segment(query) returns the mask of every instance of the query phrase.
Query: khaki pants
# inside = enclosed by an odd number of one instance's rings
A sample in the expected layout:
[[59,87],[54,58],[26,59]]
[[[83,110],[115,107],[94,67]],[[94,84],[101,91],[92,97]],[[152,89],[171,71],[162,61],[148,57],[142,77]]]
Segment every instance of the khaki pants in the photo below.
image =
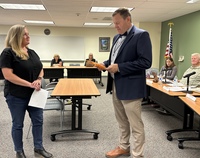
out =
[[141,107],[142,97],[141,99],[131,100],[119,100],[116,95],[116,91],[114,83],[113,85],[113,102],[115,114],[117,121],[119,125],[120,137],[119,147],[126,150],[126,149],[130,149],[130,134],[132,131],[133,141],[132,143],[133,147],[132,151],[133,157],[134,158],[140,158],[145,156],[143,156],[144,152],[144,148],[145,138],[144,125],[141,116]]

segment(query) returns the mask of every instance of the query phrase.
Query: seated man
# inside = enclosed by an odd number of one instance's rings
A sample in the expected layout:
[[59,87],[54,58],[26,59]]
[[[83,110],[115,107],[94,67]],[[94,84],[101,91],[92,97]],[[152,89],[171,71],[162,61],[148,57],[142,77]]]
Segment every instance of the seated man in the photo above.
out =
[[[184,72],[183,76],[187,75],[188,74],[194,72],[196,72],[196,74],[195,74],[191,76],[190,75],[189,82],[189,86],[193,86],[198,87],[200,86],[200,55],[199,53],[195,53],[191,55],[191,63],[192,65]],[[180,81],[180,83],[181,83],[186,86],[187,84],[187,76],[186,78],[182,77]]]
[[[191,86],[200,87],[200,53],[195,53],[191,55],[191,63],[192,65],[184,72],[183,76],[184,76],[190,73],[195,72],[197,73],[195,74],[190,76],[189,81],[189,86]],[[199,128],[199,117],[195,112],[194,115],[194,128]],[[182,77],[180,81],[180,83],[184,84],[186,87],[187,83],[187,77],[185,78]]]

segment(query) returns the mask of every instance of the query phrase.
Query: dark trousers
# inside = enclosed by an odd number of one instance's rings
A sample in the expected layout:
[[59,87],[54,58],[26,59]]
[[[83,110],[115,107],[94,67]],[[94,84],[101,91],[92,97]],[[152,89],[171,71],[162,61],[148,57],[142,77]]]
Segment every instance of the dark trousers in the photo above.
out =
[[12,138],[14,143],[15,151],[19,152],[23,150],[23,132],[24,120],[26,109],[29,113],[29,117],[31,118],[32,126],[32,131],[34,143],[34,147],[38,149],[42,149],[43,148],[42,137],[43,117],[43,109],[29,106],[28,105],[30,98],[26,98],[26,99],[13,96],[9,94],[9,95],[6,96],[6,101],[10,110],[11,115],[12,119]]

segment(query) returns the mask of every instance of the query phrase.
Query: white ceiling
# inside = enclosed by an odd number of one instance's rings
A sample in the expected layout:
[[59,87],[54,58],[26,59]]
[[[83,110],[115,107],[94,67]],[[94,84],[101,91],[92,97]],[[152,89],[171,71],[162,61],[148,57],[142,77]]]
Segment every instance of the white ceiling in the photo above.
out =
[[[42,4],[46,7],[46,11],[41,11],[19,10],[5,10],[0,7],[0,25],[26,24],[22,20],[33,20],[50,21],[54,21],[55,25],[53,26],[70,27],[87,27],[82,25],[86,22],[112,22],[111,15],[113,13],[90,13],[89,11],[92,6],[99,7],[131,7],[136,8],[132,11],[131,11],[133,22],[161,22],[190,13],[200,10],[200,1],[196,3],[192,4],[187,4],[185,0],[0,0],[0,3],[10,3],[33,4]],[[111,25],[106,27],[112,27]]]

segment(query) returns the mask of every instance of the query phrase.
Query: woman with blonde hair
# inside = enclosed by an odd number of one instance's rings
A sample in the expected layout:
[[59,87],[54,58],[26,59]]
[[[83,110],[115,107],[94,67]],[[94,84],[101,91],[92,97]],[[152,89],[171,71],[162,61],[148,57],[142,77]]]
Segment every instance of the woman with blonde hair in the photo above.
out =
[[[63,64],[62,60],[58,54],[56,54],[52,57],[54,58],[51,60],[51,66],[56,67],[56,66],[60,67],[64,65]],[[53,82],[58,82],[58,78],[52,79],[54,78],[50,78],[49,80],[50,82],[55,81]]]
[[92,53],[91,52],[86,60],[85,59],[85,64],[83,65],[88,66],[89,66],[89,67],[94,65],[90,64],[91,63],[87,61],[97,62],[94,58]]
[[55,54],[51,62],[51,66],[63,66],[63,64],[62,60],[61,60],[59,55],[57,54]]
[[54,157],[50,153],[45,150],[43,146],[42,132],[43,124],[43,109],[30,106],[28,106],[29,101],[34,90],[39,91],[41,88],[41,80],[43,76],[43,66],[41,62],[39,57],[34,50],[27,47],[30,42],[30,37],[27,28],[23,25],[13,25],[9,30],[6,39],[6,47],[1,54],[0,59],[0,67],[4,76],[5,80],[4,95],[10,111],[12,119],[12,137],[16,154],[16,158],[26,158],[24,151],[23,144],[23,132],[24,120],[26,111],[28,111],[31,119],[32,125],[32,130],[34,146],[34,150],[35,154],[47,158]]

